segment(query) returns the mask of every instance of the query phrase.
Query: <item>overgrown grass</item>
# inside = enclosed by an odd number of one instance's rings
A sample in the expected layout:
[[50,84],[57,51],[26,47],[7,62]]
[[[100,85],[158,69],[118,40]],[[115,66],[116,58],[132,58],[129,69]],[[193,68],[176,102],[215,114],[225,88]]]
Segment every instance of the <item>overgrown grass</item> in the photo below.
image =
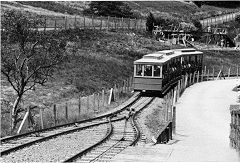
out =
[[73,15],[73,14],[77,14],[77,15],[82,13],[82,12],[75,8],[61,4],[62,3],[57,3],[53,1],[19,1],[18,3],[26,5],[29,5],[34,7],[38,7],[49,10],[61,13],[67,13]]
[[[136,32],[107,32],[95,30],[67,30],[51,35],[47,31],[47,34],[55,39],[64,40],[71,43],[71,45],[67,46],[66,59],[57,69],[52,79],[43,87],[38,85],[34,91],[30,91],[25,95],[24,100],[25,105],[30,104],[45,108],[44,114],[46,126],[53,126],[52,117],[53,119],[52,110],[53,104],[57,104],[62,111],[58,113],[64,117],[59,119],[59,122],[65,123],[64,116],[64,107],[66,103],[69,103],[69,113],[73,111],[73,115],[69,115],[69,119],[74,121],[80,118],[89,118],[92,113],[93,112],[83,111],[80,117],[76,116],[77,108],[77,100],[81,94],[82,97],[102,90],[112,88],[115,83],[119,85],[133,73],[133,61],[141,57],[145,54],[156,51],[174,48],[181,48],[178,46],[169,47],[155,40],[149,35]],[[204,58],[204,63],[209,66],[217,65],[219,68],[223,63],[227,66],[231,65],[233,66],[240,63],[238,52],[223,52],[219,55],[217,52],[207,51]],[[5,86],[1,88],[2,98],[12,103],[14,95],[9,86],[6,82],[2,83]],[[2,119],[2,129],[8,131],[8,126],[3,126],[8,122],[7,115],[5,120]],[[4,106],[6,111],[10,109]],[[39,115],[38,111],[35,115]],[[106,107],[106,110],[111,109]]]
[[235,74],[236,76],[237,70],[237,64],[239,69],[240,67],[240,55],[239,51],[218,51],[210,50],[206,50],[202,52],[204,52],[204,56],[203,65],[205,66],[211,71],[212,71],[214,67],[215,71],[215,73],[218,73],[220,69],[224,68],[223,69],[223,72],[225,75],[228,74],[228,71],[231,66],[231,74]]

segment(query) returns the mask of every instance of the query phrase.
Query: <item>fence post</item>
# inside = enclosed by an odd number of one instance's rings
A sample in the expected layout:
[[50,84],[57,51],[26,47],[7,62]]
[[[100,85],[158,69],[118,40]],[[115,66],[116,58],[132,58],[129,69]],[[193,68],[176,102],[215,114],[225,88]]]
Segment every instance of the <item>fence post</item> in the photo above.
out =
[[108,105],[110,105],[113,97],[113,88],[111,88],[110,91],[108,103]]
[[100,96],[98,92],[97,97],[97,110],[99,113],[99,105],[100,99],[99,101]]
[[207,78],[207,82],[209,79],[209,71],[208,69]]
[[79,96],[78,108],[79,118],[81,114],[81,96]]
[[142,18],[140,21],[140,30],[142,31],[144,29],[142,25],[143,23],[142,22]]
[[89,105],[89,96],[87,96],[87,106],[88,112],[90,108]]
[[102,103],[103,105],[102,106],[104,107],[105,96],[104,98],[105,94],[104,89],[102,91]]
[[188,74],[186,74],[185,79],[185,85],[184,90],[187,86],[188,80]]
[[195,82],[195,72],[194,70],[193,79],[192,83],[194,84]]
[[192,77],[192,73],[190,73],[189,81],[189,85],[193,84],[192,83],[192,79],[191,81]]
[[55,32],[56,30],[57,26],[56,28],[57,23],[57,19],[55,18],[54,24],[54,28]]
[[201,80],[203,83],[203,78],[204,72],[202,69]]
[[28,107],[27,111],[24,116],[23,120],[22,120],[17,132],[18,135],[21,131],[24,124],[27,120],[30,113],[30,109]]
[[129,92],[129,79],[127,77],[126,84],[126,93]]
[[46,28],[47,20],[45,16],[44,25],[44,33],[46,33]]
[[68,119],[68,103],[66,101],[65,110],[65,117],[67,121]]
[[117,88],[116,84],[114,84],[114,88],[113,93],[115,100],[116,101],[117,101],[117,97],[116,92],[117,92]]
[[92,14],[92,27],[95,31],[94,21],[94,18]]
[[42,108],[40,108],[40,119],[41,125],[41,129],[44,129],[43,117],[43,113],[44,109]]
[[108,15],[107,24],[107,29],[109,32],[109,19],[110,17]]
[[95,107],[96,109],[95,104],[95,92],[93,95],[93,110],[95,113]]
[[74,25],[75,30],[76,28],[76,16],[75,14]]
[[84,23],[86,23],[85,16],[83,18],[83,28],[85,29],[86,24]]
[[228,70],[228,78],[230,78],[231,69],[231,65]]
[[199,70],[197,73],[197,84],[199,81]]
[[176,106],[174,106],[173,109],[173,113],[172,126],[173,132],[175,135],[176,131]]
[[123,31],[123,16],[121,19],[121,28]]
[[137,30],[137,19],[135,17],[135,30]]
[[117,31],[117,26],[116,19],[117,19],[115,15],[114,20],[115,31],[116,29]]
[[129,17],[128,26],[128,30],[130,30],[130,25],[131,19]]
[[239,74],[238,68],[238,64],[237,67],[237,79],[238,77],[238,72]]
[[57,121],[56,109],[56,105],[55,103],[53,107],[54,120],[54,124],[56,127]]
[[65,31],[67,28],[67,16],[65,16]]
[[100,18],[101,23],[100,26],[100,30],[102,30],[102,23],[103,25],[102,20],[102,15]]
[[215,71],[214,70],[214,66],[213,69],[213,81],[215,77],[214,78]]
[[206,69],[206,65],[204,68],[204,76],[206,76],[207,70]]

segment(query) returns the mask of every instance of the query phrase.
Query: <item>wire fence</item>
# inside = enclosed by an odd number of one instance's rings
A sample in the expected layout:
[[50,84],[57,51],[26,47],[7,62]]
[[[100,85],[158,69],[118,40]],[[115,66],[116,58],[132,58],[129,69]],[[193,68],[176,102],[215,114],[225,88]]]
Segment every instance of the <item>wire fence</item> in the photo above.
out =
[[46,17],[41,19],[43,23],[40,25],[36,26],[36,30],[44,30],[42,31],[51,30],[60,30],[65,29],[63,30],[79,28],[80,29],[87,29],[108,30],[145,30],[146,28],[146,20],[144,19],[133,19],[127,18],[107,17],[99,17],[91,16],[93,17],[83,16],[73,16],[75,17],[55,18],[48,18]]
[[200,23],[201,23],[203,27],[215,25],[219,24],[223,24],[223,23],[235,20],[236,16],[240,14],[240,12],[235,12],[237,13],[231,13],[217,16],[208,18],[201,20],[200,19]]

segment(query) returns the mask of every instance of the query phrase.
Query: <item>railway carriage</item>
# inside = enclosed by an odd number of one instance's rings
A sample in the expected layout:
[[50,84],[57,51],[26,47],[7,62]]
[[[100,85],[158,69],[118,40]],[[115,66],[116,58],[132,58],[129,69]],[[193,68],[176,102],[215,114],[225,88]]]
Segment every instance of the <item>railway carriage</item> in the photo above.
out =
[[178,80],[182,78],[182,74],[183,75],[187,73],[192,73],[196,71],[200,71],[202,68],[203,53],[192,48],[186,49],[179,49],[159,51],[151,54],[144,55],[141,59],[134,61],[134,76],[133,85],[135,91],[150,92],[161,92],[162,94],[171,86],[175,84]]

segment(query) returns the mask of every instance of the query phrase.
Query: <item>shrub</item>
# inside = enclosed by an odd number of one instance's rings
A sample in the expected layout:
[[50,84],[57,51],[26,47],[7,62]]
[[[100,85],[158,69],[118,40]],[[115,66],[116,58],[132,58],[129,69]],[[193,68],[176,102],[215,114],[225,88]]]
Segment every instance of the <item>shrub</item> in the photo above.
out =
[[84,10],[83,13],[85,14],[92,15],[103,16],[120,17],[129,18],[133,18],[133,13],[131,10],[131,9],[126,3],[118,1],[98,1],[93,1],[89,4],[89,8]]
[[146,25],[147,30],[148,32],[152,32],[154,28],[154,24],[156,24],[156,21],[152,13],[150,12],[147,18]]
[[235,21],[240,24],[240,15],[236,15]]

